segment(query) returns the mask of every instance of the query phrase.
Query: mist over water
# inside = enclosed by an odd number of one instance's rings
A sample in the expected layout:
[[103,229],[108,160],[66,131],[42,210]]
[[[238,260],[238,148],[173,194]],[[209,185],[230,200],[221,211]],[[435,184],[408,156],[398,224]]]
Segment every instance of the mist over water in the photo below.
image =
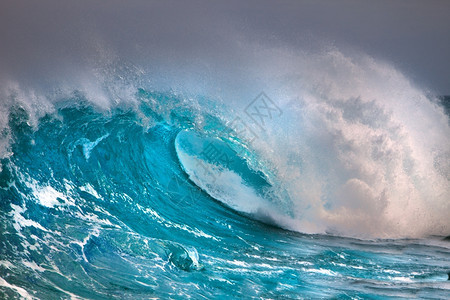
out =
[[313,231],[322,230],[347,235],[382,237],[419,236],[432,234],[445,235],[449,230],[449,222],[446,216],[449,210],[449,122],[437,100],[429,97],[394,68],[388,64],[363,55],[350,56],[336,50],[317,55],[306,56],[296,72],[292,72],[289,80],[284,81],[286,89],[292,95],[284,98],[283,111],[287,112],[275,128],[270,127],[261,150],[281,174],[295,204],[296,212],[306,223],[294,225],[295,230],[302,228]]

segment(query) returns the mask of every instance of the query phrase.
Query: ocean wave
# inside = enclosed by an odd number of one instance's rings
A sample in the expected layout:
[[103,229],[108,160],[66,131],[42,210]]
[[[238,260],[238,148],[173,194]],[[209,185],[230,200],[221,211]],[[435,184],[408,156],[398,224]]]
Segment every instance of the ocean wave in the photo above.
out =
[[[213,96],[151,89],[133,84],[104,81],[101,98],[96,94],[100,89],[59,91],[49,95],[11,85],[4,93],[6,106],[1,108],[1,164],[0,181],[2,241],[2,257],[6,262],[0,270],[0,286],[18,291],[24,298],[30,295],[5,276],[11,268],[43,286],[32,296],[43,297],[50,288],[61,297],[74,294],[88,298],[93,291],[99,298],[128,297],[137,293],[162,295],[187,294],[198,288],[193,284],[183,287],[182,272],[215,274],[214,286],[236,285],[240,273],[254,273],[256,278],[233,290],[237,295],[244,290],[257,295],[260,288],[282,276],[286,295],[295,294],[295,278],[301,277],[302,283],[319,278],[319,286],[329,285],[327,277],[354,278],[407,282],[416,280],[402,261],[393,274],[381,271],[369,276],[370,270],[383,268],[371,264],[372,258],[350,261],[343,255],[323,254],[329,242],[336,250],[341,246],[332,236],[368,239],[443,236],[449,233],[450,192],[449,169],[450,130],[448,118],[435,99],[414,86],[393,67],[366,57],[349,57],[335,49],[321,54],[283,58],[294,61],[288,70],[267,72],[268,88],[247,99],[248,91],[238,98],[219,99]],[[249,233],[263,229],[281,234],[289,249],[272,253],[264,236],[254,237]],[[323,245],[308,245],[308,239],[315,239],[314,235],[295,235],[299,233],[322,234]],[[425,271],[430,278],[446,268],[437,263]],[[291,252],[299,241],[307,243],[303,252],[296,257]],[[342,238],[349,243],[363,244],[367,242]],[[392,263],[381,254],[381,265]],[[260,251],[266,251],[263,261],[258,259]],[[309,253],[314,253],[314,260],[307,260]],[[292,261],[293,268],[281,268]],[[267,257],[272,257],[271,264],[265,263]],[[243,246],[249,253],[239,253]],[[437,249],[432,257],[440,257]]]

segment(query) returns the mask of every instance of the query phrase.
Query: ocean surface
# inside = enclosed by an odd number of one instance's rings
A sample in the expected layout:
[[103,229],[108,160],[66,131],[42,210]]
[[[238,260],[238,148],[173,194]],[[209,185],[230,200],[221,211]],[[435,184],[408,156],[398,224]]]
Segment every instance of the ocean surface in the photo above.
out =
[[157,76],[150,72],[150,81],[141,80],[123,62],[109,63],[94,70],[97,77],[82,75],[73,78],[73,87],[63,85],[49,88],[37,80],[35,86],[6,81],[1,91],[0,124],[0,299],[291,299],[372,299],[403,298],[448,299],[450,294],[450,129],[448,97],[438,98],[414,84],[392,66],[364,55],[352,56],[332,49],[321,54],[278,57],[278,49],[264,60],[265,51],[256,61],[267,61],[247,79],[232,70],[209,84],[187,80],[181,75],[177,80],[192,89],[176,88],[169,73],[166,86],[152,82]]
[[[54,105],[54,110],[39,117],[33,126],[27,109],[20,105],[10,106],[8,118],[9,155],[2,158],[0,178],[0,299],[139,299],[162,298],[184,299],[241,298],[277,299],[320,298],[358,299],[412,298],[445,299],[450,295],[450,242],[438,234],[404,237],[388,233],[382,223],[378,232],[368,231],[366,227],[389,220],[377,215],[373,224],[346,216],[347,223],[323,215],[327,212],[345,213],[341,206],[325,201],[321,213],[314,212],[310,204],[300,206],[290,184],[296,180],[284,176],[262,152],[263,120],[251,109],[256,106],[276,123],[289,113],[263,93],[253,100],[243,113],[219,107],[207,99],[191,99],[169,92],[162,93],[140,88],[136,92],[136,106],[101,110],[77,92]],[[315,217],[302,224],[302,212],[311,212]],[[298,167],[309,163],[295,157],[290,164]],[[366,217],[355,204],[349,204],[355,214]],[[368,213],[378,214],[376,207],[370,205]],[[368,105],[352,100],[352,107]],[[271,154],[275,158],[285,154],[281,152]],[[314,222],[325,226],[306,226]],[[425,216],[415,222],[427,222]],[[315,184],[308,180],[312,191]],[[276,152],[278,145],[270,144]]]

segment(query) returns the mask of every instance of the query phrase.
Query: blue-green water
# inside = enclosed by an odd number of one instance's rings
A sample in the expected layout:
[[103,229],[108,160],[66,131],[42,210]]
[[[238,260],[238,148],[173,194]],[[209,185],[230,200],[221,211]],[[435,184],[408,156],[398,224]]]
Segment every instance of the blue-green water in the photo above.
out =
[[[19,105],[10,108],[8,119],[10,154],[1,160],[0,187],[0,298],[78,299],[148,299],[153,298],[198,299],[227,298],[289,299],[306,298],[379,299],[392,297],[442,299],[448,298],[450,287],[447,274],[450,270],[450,242],[441,236],[428,236],[413,238],[390,238],[378,233],[362,234],[366,229],[348,231],[341,221],[333,223],[323,231],[302,230],[295,195],[289,184],[252,144],[236,135],[225,134],[234,115],[218,114],[219,108],[212,109],[206,100],[200,107],[181,104],[183,99],[170,93],[153,93],[140,89],[137,93],[138,107],[114,108],[106,112],[98,109],[81,95],[56,103],[55,110],[39,118],[36,126],[31,125],[29,113]],[[327,202],[322,206],[329,211],[341,212],[339,205]],[[228,160],[206,155],[208,147]]]

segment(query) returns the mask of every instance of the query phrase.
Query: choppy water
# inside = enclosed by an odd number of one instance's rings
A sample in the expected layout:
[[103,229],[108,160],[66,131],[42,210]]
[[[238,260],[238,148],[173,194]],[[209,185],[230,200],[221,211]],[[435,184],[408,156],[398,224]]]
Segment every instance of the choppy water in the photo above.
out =
[[[30,128],[27,112],[21,107],[12,107],[9,117],[12,156],[2,160],[1,185],[1,233],[0,290],[3,297],[56,298],[82,297],[91,299],[169,297],[212,298],[216,297],[309,298],[333,297],[350,298],[414,297],[447,298],[450,286],[446,273],[450,270],[450,243],[439,237],[420,239],[376,239],[364,240],[321,234],[307,235],[283,229],[277,218],[296,218],[284,211],[287,200],[269,190],[279,184],[270,172],[258,167],[256,153],[229,135],[225,135],[226,124],[211,113],[196,111],[174,95],[150,93],[140,90],[140,115],[131,109],[116,109],[108,113],[98,112],[85,99],[77,98],[63,105],[40,119],[37,129]],[[212,156],[205,157],[207,147],[212,147],[228,157],[232,163],[226,165],[224,160],[208,161]],[[158,113],[156,107],[161,104],[181,104],[173,108],[167,117]],[[207,170],[198,163],[211,164]]]
[[[231,101],[204,96],[187,96],[181,93],[157,91],[128,85],[127,94],[133,99],[108,106],[88,93],[78,91],[34,98],[18,88],[5,99],[1,112],[0,233],[0,298],[78,299],[219,298],[382,298],[391,297],[445,299],[449,295],[450,243],[443,238],[450,233],[449,213],[450,181],[449,120],[438,100],[423,93],[392,68],[369,60],[358,63],[332,52],[328,57],[335,72],[310,73],[310,82],[303,77],[282,87],[283,93],[269,87],[264,93]],[[122,87],[110,82],[109,97],[114,98]],[[349,83],[339,74],[358,73]]]

